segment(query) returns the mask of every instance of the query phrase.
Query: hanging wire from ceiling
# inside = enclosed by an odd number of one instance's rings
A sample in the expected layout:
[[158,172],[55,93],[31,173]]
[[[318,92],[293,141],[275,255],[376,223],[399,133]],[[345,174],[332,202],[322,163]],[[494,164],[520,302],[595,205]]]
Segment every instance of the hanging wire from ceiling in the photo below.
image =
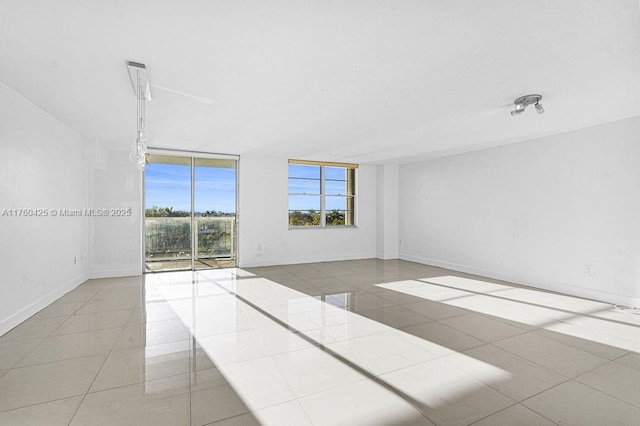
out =
[[135,164],[139,170],[144,171],[146,161],[148,135],[146,129],[146,102],[151,100],[150,87],[145,65],[140,63],[132,62],[128,62],[129,72],[137,100],[137,109],[136,118],[137,128],[135,141],[132,143],[129,155],[130,160]]

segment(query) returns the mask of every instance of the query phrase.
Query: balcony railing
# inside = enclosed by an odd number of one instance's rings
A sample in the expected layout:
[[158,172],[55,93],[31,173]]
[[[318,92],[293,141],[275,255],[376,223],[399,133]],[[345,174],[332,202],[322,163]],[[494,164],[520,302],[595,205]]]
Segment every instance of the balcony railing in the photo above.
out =
[[[147,261],[162,261],[191,258],[191,217],[146,217],[145,222],[145,251]],[[197,232],[194,259],[215,258],[235,258],[235,217],[194,217],[194,228]]]

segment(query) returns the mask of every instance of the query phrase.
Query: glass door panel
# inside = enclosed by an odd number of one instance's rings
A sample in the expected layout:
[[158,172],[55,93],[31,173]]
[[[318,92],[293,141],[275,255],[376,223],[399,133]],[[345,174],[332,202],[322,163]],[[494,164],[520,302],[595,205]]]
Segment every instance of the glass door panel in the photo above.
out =
[[236,160],[195,158],[194,163],[194,227],[197,231],[194,250],[194,269],[217,267],[234,267],[236,263]]
[[145,167],[145,270],[150,272],[162,270],[180,270],[192,268],[191,219],[191,192],[192,174],[191,159],[187,157],[158,155],[148,155],[147,159],[148,163]]

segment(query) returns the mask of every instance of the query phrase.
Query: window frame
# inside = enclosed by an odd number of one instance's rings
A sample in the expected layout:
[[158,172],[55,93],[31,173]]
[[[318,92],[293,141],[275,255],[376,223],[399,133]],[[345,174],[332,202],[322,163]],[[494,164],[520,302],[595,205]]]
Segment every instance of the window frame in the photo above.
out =
[[[299,193],[288,192],[288,212],[287,219],[289,229],[334,229],[357,228],[357,203],[358,190],[357,186],[358,180],[357,176],[358,164],[304,160],[288,159],[288,165],[319,166],[320,175],[319,179],[319,185],[320,193],[317,194]],[[320,200],[320,208],[319,213],[321,222],[317,225],[292,225],[289,223],[291,212],[296,210],[291,210],[291,196],[318,196]],[[352,215],[352,223],[340,225],[327,225],[326,220],[327,211],[326,210],[326,197],[344,197],[346,202],[346,206],[349,206],[349,198],[351,199]],[[345,183],[349,181],[349,173],[352,173],[352,194],[326,194],[326,167],[340,168],[345,169],[346,179]],[[291,179],[305,179],[290,176],[288,168],[288,190]],[[345,223],[347,220],[348,208],[345,212]]]

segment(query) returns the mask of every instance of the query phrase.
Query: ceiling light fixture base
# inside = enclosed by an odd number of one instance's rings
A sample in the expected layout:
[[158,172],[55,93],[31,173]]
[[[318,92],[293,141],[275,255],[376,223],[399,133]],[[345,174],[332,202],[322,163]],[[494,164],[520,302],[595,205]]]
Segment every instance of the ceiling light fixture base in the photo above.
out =
[[130,77],[133,87],[134,93],[138,98],[143,99],[147,101],[151,101],[151,95],[150,84],[145,64],[140,63],[131,61],[127,61],[127,65]]
[[538,94],[532,94],[528,95],[522,96],[514,100],[515,109],[511,111],[511,115],[514,116],[522,114],[528,105],[534,104],[537,112],[540,114],[544,113],[545,110],[540,102],[542,100],[542,96]]

